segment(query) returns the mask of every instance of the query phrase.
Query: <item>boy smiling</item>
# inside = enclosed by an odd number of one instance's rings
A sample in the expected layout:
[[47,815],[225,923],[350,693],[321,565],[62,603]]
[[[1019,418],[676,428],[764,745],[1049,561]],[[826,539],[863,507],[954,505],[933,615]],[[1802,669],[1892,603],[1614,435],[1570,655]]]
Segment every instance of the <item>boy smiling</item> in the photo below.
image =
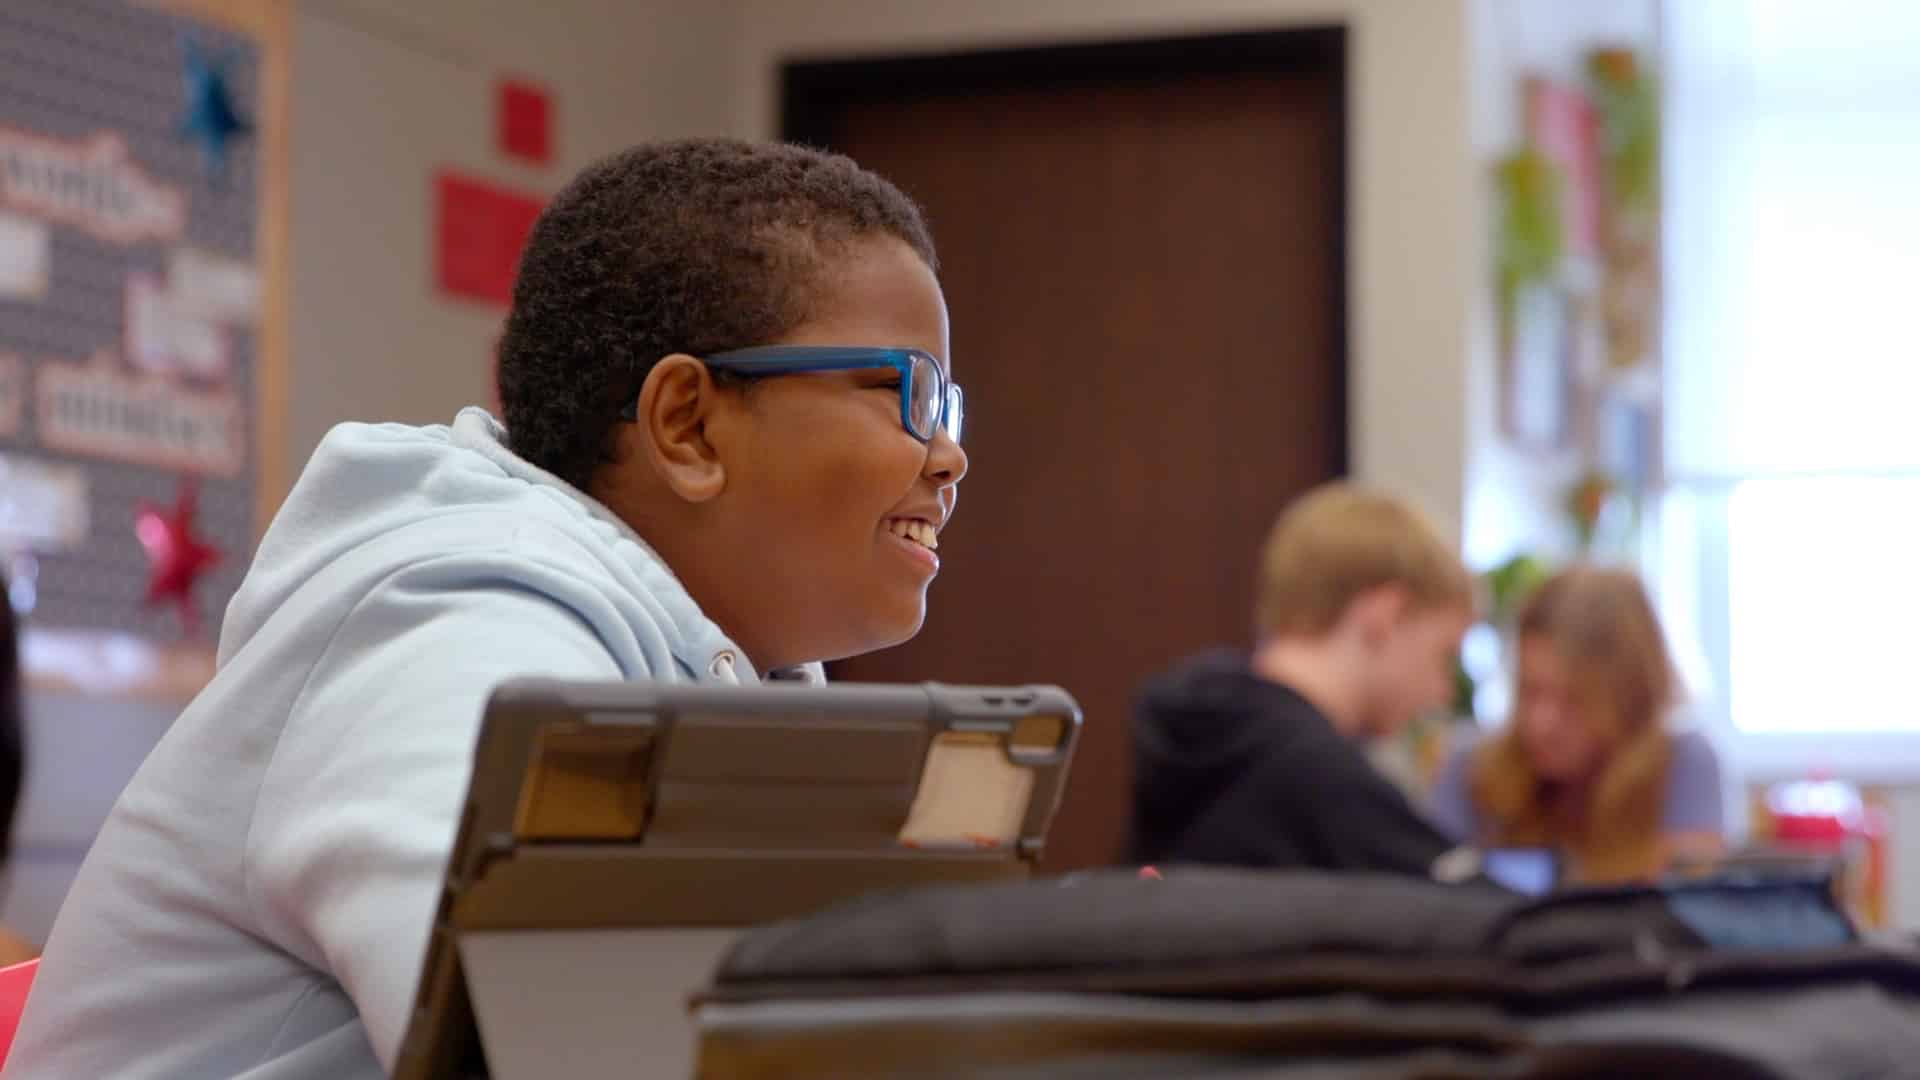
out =
[[445,427],[342,425],[325,438],[268,532],[222,626],[219,673],[172,727],[118,802],[63,906],[9,1066],[26,1076],[376,1077],[390,1069],[407,1017],[486,694],[506,677],[752,681],[767,677],[820,678],[819,662],[896,644],[918,632],[939,559],[934,550],[968,463],[959,445],[962,399],[948,366],[948,326],[931,240],[911,200],[847,159],[790,146],[697,140],[632,149],[587,170],[554,199],[527,241],[498,363],[505,426],[471,408]]

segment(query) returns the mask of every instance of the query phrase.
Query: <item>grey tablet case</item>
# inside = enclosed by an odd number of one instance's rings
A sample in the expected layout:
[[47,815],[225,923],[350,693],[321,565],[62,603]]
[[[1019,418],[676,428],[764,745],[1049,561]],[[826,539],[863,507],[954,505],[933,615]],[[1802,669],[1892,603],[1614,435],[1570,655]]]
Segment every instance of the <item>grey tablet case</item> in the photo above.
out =
[[486,708],[468,792],[412,1016],[394,1070],[401,1080],[483,1074],[496,1039],[482,1039],[462,946],[502,931],[590,931],[740,928],[807,913],[840,899],[906,885],[1025,877],[1040,854],[1065,785],[1082,718],[1077,703],[1060,687],[965,687],[937,685],[734,686],[518,681],[497,689]]

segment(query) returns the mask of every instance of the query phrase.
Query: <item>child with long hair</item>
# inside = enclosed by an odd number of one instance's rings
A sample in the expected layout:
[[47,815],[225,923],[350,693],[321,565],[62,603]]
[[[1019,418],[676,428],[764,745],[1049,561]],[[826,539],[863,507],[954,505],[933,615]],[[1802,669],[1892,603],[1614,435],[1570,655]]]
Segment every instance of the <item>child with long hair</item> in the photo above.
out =
[[1676,697],[1676,676],[1657,616],[1640,579],[1630,571],[1578,566],[1555,575],[1530,596],[1517,621],[1518,670],[1513,714],[1504,731],[1456,753],[1440,777],[1433,796],[1434,817],[1459,840],[1490,848],[1550,848],[1559,852],[1570,880],[1596,882],[1640,880],[1658,875],[1677,857],[1713,855],[1723,847],[1724,814],[1718,761],[1710,744],[1697,733],[1670,733],[1664,723]]

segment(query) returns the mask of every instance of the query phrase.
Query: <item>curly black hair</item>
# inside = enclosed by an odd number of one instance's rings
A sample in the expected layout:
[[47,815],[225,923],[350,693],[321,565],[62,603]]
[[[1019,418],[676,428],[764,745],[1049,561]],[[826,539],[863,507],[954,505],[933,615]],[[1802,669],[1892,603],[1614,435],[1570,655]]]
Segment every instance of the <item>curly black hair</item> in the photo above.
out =
[[609,455],[620,412],[658,360],[677,351],[697,355],[766,343],[805,321],[830,275],[830,259],[852,239],[892,234],[936,266],[932,240],[919,207],[896,186],[843,156],[796,145],[706,138],[642,145],[588,167],[556,196],[537,220],[522,254],[509,315],[498,349],[497,384],[510,446],[517,455],[583,490]]

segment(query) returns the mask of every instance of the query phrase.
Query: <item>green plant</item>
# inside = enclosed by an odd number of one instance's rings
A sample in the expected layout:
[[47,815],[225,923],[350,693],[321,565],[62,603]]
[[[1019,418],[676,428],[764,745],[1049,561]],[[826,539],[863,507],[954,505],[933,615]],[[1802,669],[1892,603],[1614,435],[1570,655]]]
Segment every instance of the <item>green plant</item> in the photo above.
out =
[[1564,250],[1560,197],[1562,182],[1556,165],[1537,148],[1529,146],[1501,160],[1495,168],[1500,203],[1498,233],[1498,302],[1504,324],[1511,319],[1522,287],[1551,281],[1557,272]]
[[1489,620],[1497,627],[1506,627],[1517,614],[1520,607],[1531,593],[1551,575],[1552,567],[1543,558],[1527,553],[1521,553],[1513,556],[1483,575],[1482,580],[1489,599]]

